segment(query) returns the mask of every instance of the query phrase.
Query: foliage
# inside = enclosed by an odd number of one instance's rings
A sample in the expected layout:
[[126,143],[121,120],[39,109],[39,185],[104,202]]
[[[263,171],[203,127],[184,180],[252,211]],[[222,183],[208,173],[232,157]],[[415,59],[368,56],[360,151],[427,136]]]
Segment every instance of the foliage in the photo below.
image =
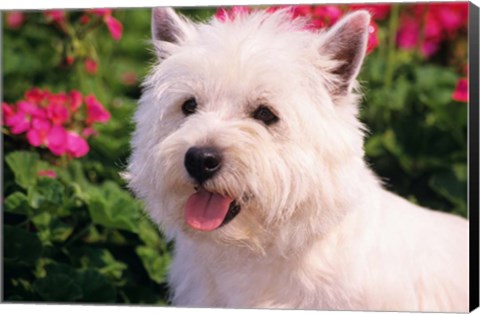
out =
[[[132,115],[140,93],[139,78],[144,76],[153,57],[149,52],[150,12],[142,9],[115,11],[100,9],[78,12],[51,11],[40,13],[8,12],[5,20],[4,55],[4,157],[4,299],[10,301],[38,301],[166,304],[168,297],[166,275],[172,248],[142,211],[142,204],[133,198],[120,175],[128,158]],[[373,13],[369,50],[360,78],[365,95],[360,118],[371,129],[365,144],[366,158],[388,188],[421,205],[466,216],[467,162],[467,114],[464,71],[466,64],[466,17],[461,16],[462,8],[445,5],[453,15],[438,7],[411,5],[383,5],[299,6],[293,9],[292,19],[301,16],[310,20],[313,29],[331,25],[341,16],[354,9],[365,8]],[[34,126],[30,116],[16,124],[6,118],[11,113],[26,112],[18,105],[34,87],[51,95],[70,95],[72,90],[95,97],[94,107],[101,103],[105,110],[95,111],[93,120],[104,122],[85,134],[84,130],[89,128],[87,101],[74,126],[61,119],[64,127],[77,132],[88,144],[89,150],[74,154],[74,150],[51,150],[50,142],[26,135]],[[224,21],[252,8],[245,7],[222,10],[208,9],[183,9],[183,13],[199,21],[213,16]],[[401,35],[413,15],[416,25],[409,30],[417,35],[414,39]],[[443,28],[432,34],[430,26],[440,22]],[[11,132],[14,126],[23,132]],[[71,106],[71,102],[65,101],[64,106]],[[459,13],[464,24],[458,22]]]
[[[129,153],[129,141],[132,128],[130,120],[139,95],[138,78],[145,74],[150,57],[147,46],[150,18],[147,9],[107,13],[136,26],[123,29],[122,39],[114,40],[108,27],[102,27],[105,18],[89,11],[49,15],[45,13],[24,13],[21,27],[6,29],[4,41],[4,119],[6,123],[4,127],[4,230],[5,300],[34,301],[125,303],[165,303],[167,299],[165,275],[169,259],[169,247],[157,229],[143,213],[142,206],[125,188],[125,183],[119,175]],[[50,124],[55,126],[55,121],[65,129],[74,130],[87,141],[90,151],[85,155],[73,155],[66,151],[52,151],[49,136],[39,145],[27,135],[36,127],[30,119],[25,119],[27,126],[22,132],[13,132],[5,110],[5,105],[10,106],[14,113],[23,112],[18,105],[26,101],[33,102]],[[61,96],[60,107],[70,109],[59,120],[46,113],[52,105],[52,96]],[[78,93],[83,103],[78,103],[78,110],[71,110],[71,102],[62,96],[69,96],[72,90]],[[86,15],[96,28],[81,39],[79,30],[89,26],[81,21]],[[38,103],[27,97],[33,91],[46,96]],[[85,60],[95,60],[96,72],[85,66]]]

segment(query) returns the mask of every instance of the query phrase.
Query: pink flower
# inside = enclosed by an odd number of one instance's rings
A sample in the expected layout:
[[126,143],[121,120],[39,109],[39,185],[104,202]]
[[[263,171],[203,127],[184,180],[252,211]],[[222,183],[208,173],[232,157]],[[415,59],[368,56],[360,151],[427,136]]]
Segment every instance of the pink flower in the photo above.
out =
[[466,78],[461,78],[457,83],[457,85],[454,92],[452,96],[452,99],[459,102],[468,102],[468,79]]
[[26,135],[28,141],[32,146],[37,147],[43,145],[47,146],[47,137],[49,132],[51,128],[51,124],[48,120],[40,118],[37,118],[33,119],[31,128],[28,131]]
[[58,105],[65,106],[68,100],[68,97],[64,92],[56,94],[50,93],[47,94],[49,104],[54,104]]
[[2,105],[3,120],[3,124],[7,124],[5,122],[7,118],[13,116],[15,113],[15,111],[13,107],[9,105],[5,102],[3,102]]
[[45,114],[44,110],[29,102],[21,101],[16,104],[17,108],[17,112],[7,117],[5,123],[8,127],[9,126],[12,134],[20,134],[25,132],[30,129],[30,125],[33,117],[44,118]]
[[26,101],[32,103],[39,105],[46,99],[48,98],[49,92],[47,91],[43,91],[37,88],[32,88],[26,92],[24,96]]
[[19,29],[23,24],[25,20],[25,14],[19,11],[11,11],[6,14],[6,23],[9,29]]
[[397,33],[396,39],[397,45],[401,48],[408,49],[413,48],[416,46],[419,35],[419,29],[420,27],[417,21],[414,17],[406,16],[402,19],[401,25]]
[[437,19],[435,15],[434,15],[429,11],[426,16],[425,26],[424,31],[425,37],[429,39],[436,39],[440,40],[442,36],[442,23]]
[[299,5],[297,6],[293,6],[292,9],[293,16],[291,17],[294,19],[300,16],[310,16],[312,12],[312,7],[309,5]]
[[70,107],[71,112],[76,112],[81,105],[82,103],[82,95],[79,91],[75,90],[73,90],[68,94]]
[[450,33],[454,32],[463,26],[467,24],[468,18],[468,3],[454,3],[436,4],[432,3],[430,6],[432,11],[436,16],[440,23],[444,27],[445,31]]
[[65,11],[59,10],[50,10],[44,12],[44,15],[48,23],[49,22],[54,22],[58,24],[63,24],[65,21],[66,15]]
[[134,85],[138,82],[138,78],[135,72],[125,72],[124,74],[123,72],[121,79],[123,84],[129,86]]
[[121,39],[123,30],[123,25],[116,19],[110,15],[105,15],[103,19],[109,30],[113,39],[117,40]]
[[306,29],[313,31],[320,29],[321,29],[327,26],[323,19],[318,18],[310,21],[307,26]]
[[91,9],[86,12],[93,14],[94,15],[102,16],[102,17],[106,15],[111,15],[112,10],[107,8],[98,8],[94,9]]
[[85,139],[91,135],[95,135],[96,131],[91,127],[94,122],[107,122],[110,118],[110,114],[96,98],[93,94],[85,97],[86,109],[86,118],[77,115],[70,122],[71,116],[76,113],[83,103],[83,96],[78,90],[73,90],[68,93],[51,93],[47,90],[41,90],[37,88],[33,88],[25,93],[25,100],[18,101],[14,106],[2,102],[2,110],[5,121],[5,125],[9,127],[11,134],[17,134],[26,133],[25,137],[29,144],[35,147],[46,147],[54,155],[58,156],[67,155],[74,158],[80,158],[89,152],[89,146]]
[[53,124],[57,125],[61,125],[68,121],[69,117],[69,113],[67,107],[63,104],[55,103],[51,103],[46,107],[47,116]]
[[85,14],[81,16],[80,19],[80,23],[83,24],[88,24],[90,21],[90,17],[87,15]]
[[11,116],[6,118],[5,124],[10,127],[10,130],[12,134],[20,134],[26,132],[30,127],[30,117],[24,112],[20,111]]
[[[112,16],[112,10],[105,8],[101,8],[97,9],[91,9],[86,11],[89,13],[101,17],[109,30],[113,39],[117,40],[121,39],[123,30],[123,26],[120,21],[119,21]],[[81,19],[81,23],[85,24],[89,22],[89,19],[87,15],[83,15]],[[92,73],[87,70],[91,75],[96,73]],[[97,72],[96,71],[91,72]],[[86,67],[87,69],[87,64]]]
[[430,40],[426,39],[421,48],[421,51],[423,55],[428,57],[431,56],[437,52],[439,47],[440,42],[436,40]]
[[223,22],[230,18],[227,9],[223,8],[218,8],[215,14],[215,18],[220,21]]
[[375,23],[372,19],[368,28],[369,35],[368,39],[367,48],[367,53],[369,53],[373,51],[379,45],[378,32],[378,27],[376,23]]
[[17,104],[18,111],[24,112],[25,113],[31,116],[44,117],[45,113],[43,109],[38,106],[37,104],[27,101],[18,101]]
[[77,134],[73,132],[68,132],[67,139],[67,153],[73,157],[75,158],[79,158],[87,154],[89,150],[89,147],[87,142],[81,137]]
[[46,145],[47,147],[54,155],[59,156],[63,155],[66,152],[67,148],[67,132],[63,127],[56,125],[54,125],[49,131],[47,135],[46,141]]
[[341,9],[337,6],[333,5],[327,5],[323,6],[314,6],[312,14],[314,18],[320,18],[326,21],[327,21],[327,25],[332,25],[338,21],[342,15],[343,13]]
[[67,151],[68,141],[68,134],[66,130],[62,127],[57,125],[53,125],[48,121],[44,119],[34,119],[32,125],[31,129],[27,132],[27,139],[30,144],[35,147],[43,146],[48,148],[54,155],[59,156],[64,155]]
[[110,118],[110,114],[96,98],[92,95],[89,95],[85,97],[85,101],[87,109],[87,117],[86,121],[87,125],[89,125],[95,122],[107,122]]
[[86,127],[82,132],[82,136],[86,138],[91,137],[89,136],[94,136],[98,135],[98,132],[94,129],[91,127]]
[[84,63],[85,71],[89,74],[94,75],[97,73],[98,69],[98,64],[95,60],[88,58],[86,58]]
[[37,172],[37,175],[40,177],[45,177],[56,178],[56,172],[53,170],[47,169],[45,170],[41,170]]
[[[420,46],[420,51],[423,55],[428,57],[436,53],[439,49],[441,43],[446,40],[453,38],[457,32],[466,27],[468,20],[468,3],[432,3],[428,4],[418,4],[408,7],[408,10],[404,11],[401,17],[401,25],[397,34],[397,44],[400,48],[411,49]],[[423,42],[418,42],[421,38]]]
[[64,64],[68,66],[70,66],[74,63],[75,59],[75,57],[71,55],[67,56],[66,56],[64,60]]

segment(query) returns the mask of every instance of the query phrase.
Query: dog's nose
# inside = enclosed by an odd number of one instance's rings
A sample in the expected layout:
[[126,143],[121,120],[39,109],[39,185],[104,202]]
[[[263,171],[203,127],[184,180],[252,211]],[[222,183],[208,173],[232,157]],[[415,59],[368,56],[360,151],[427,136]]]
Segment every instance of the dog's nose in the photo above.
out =
[[222,159],[220,152],[216,148],[210,147],[190,147],[185,156],[184,165],[190,175],[200,183],[202,183],[207,180],[211,178],[221,167]]

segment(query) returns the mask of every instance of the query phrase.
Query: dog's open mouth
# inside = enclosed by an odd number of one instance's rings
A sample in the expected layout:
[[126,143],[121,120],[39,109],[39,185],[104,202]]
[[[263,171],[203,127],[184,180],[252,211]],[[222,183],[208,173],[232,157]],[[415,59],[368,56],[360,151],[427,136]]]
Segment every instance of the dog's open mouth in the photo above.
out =
[[184,211],[185,215],[185,221],[191,228],[202,231],[211,231],[224,225],[231,221],[240,211],[240,206],[232,198],[215,193],[210,192],[200,187],[197,192],[191,195],[187,201]]

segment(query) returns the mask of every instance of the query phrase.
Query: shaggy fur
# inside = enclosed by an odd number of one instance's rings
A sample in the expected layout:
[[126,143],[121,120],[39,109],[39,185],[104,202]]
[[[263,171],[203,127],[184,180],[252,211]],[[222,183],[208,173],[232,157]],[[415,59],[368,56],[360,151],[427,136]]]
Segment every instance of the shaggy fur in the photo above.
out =
[[[132,143],[133,152],[128,168],[130,188],[145,202],[147,212],[175,244],[175,252],[169,275],[173,304],[179,306],[217,307],[421,311],[468,311],[468,225],[465,219],[419,207],[385,190],[364,161],[363,144],[364,128],[357,118],[357,105],[360,98],[355,80],[365,53],[369,13],[362,11],[350,14],[326,32],[306,31],[302,19],[291,20],[283,10],[272,14],[260,11],[225,22],[213,20],[207,24],[195,24],[180,17],[171,9],[154,9],[152,23],[153,41],[159,60],[144,83],[144,91],[135,117],[136,127]],[[218,174],[202,184],[205,190],[234,198],[242,210],[231,222],[210,232],[196,231],[185,223],[185,204],[198,185],[184,168],[185,154],[190,147],[204,145],[217,147],[223,153],[223,164]],[[276,124],[267,125],[251,117],[258,105],[268,105],[280,119]],[[186,117],[181,105],[192,96],[198,101],[197,112]]]

